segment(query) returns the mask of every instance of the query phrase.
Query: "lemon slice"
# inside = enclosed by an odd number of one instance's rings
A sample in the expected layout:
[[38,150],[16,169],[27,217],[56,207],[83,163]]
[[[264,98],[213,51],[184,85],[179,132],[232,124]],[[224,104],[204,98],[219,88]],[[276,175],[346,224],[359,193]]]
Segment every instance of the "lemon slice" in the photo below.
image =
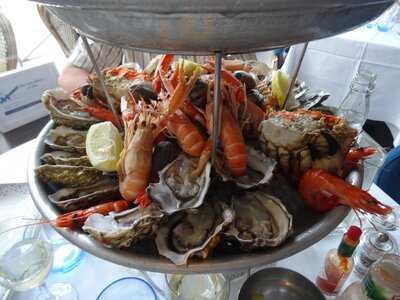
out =
[[97,169],[108,172],[116,171],[117,162],[118,162],[120,154],[123,148],[123,144],[121,136],[118,130],[111,122],[107,121],[108,122],[104,122],[92,125],[89,129],[86,138],[86,149],[87,155],[92,165]]
[[287,74],[280,70],[276,70],[278,71],[273,72],[271,85],[272,91],[273,96],[276,98],[281,108],[283,107],[284,103],[290,84],[289,78]]
[[203,71],[203,68],[198,64],[192,61],[184,59],[179,59],[178,62],[178,64],[183,62],[183,66],[184,74],[189,77],[192,76],[195,71],[197,71],[200,75]]

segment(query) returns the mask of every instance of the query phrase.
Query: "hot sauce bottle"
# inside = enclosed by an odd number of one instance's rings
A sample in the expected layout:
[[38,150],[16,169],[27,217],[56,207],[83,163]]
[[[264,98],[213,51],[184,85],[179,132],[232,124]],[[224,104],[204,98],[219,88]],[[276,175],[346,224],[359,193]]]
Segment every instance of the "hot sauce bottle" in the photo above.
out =
[[346,280],[351,273],[354,264],[352,256],[359,242],[362,232],[360,228],[352,225],[344,235],[338,248],[329,250],[325,258],[324,265],[316,280],[316,284],[321,291],[326,295],[331,296],[337,295]]

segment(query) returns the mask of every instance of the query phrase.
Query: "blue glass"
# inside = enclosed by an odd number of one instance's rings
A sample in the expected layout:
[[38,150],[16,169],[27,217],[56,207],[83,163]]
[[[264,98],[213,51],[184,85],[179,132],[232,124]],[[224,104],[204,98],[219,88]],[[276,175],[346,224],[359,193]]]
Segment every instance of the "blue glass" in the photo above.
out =
[[113,282],[106,286],[96,299],[97,300],[112,300],[116,299],[121,300],[131,300],[135,299],[146,300],[159,300],[154,290],[149,283],[140,278],[136,277],[125,277],[117,280]]

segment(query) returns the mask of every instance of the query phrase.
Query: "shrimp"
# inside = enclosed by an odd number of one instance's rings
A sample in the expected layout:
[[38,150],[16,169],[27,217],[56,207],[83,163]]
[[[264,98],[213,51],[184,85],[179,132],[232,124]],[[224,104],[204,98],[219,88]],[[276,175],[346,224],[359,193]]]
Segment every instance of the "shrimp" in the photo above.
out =
[[310,169],[302,175],[299,184],[299,191],[303,200],[309,207],[318,212],[324,212],[329,210],[340,204],[348,205],[354,209],[363,213],[367,212],[373,214],[385,215],[391,212],[392,208],[380,202],[368,193],[358,188],[351,185],[340,178],[329,173],[323,170]]
[[125,131],[124,148],[122,152],[117,166],[117,170],[119,177],[119,189],[122,196],[125,200],[134,201],[138,195],[145,189],[148,184],[151,171],[151,163],[153,147],[155,138],[160,132],[160,128],[156,126],[150,113],[142,111],[132,120],[125,122]]

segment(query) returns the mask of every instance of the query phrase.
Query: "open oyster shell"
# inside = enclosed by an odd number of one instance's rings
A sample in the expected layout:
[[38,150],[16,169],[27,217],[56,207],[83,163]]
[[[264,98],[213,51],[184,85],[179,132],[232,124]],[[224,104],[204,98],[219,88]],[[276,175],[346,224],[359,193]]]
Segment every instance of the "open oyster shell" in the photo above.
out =
[[225,236],[235,238],[240,244],[241,249],[246,251],[258,248],[271,247],[276,247],[283,243],[292,232],[293,218],[279,199],[261,191],[251,191],[239,196],[233,196],[232,200],[232,204],[235,214],[235,218],[228,230],[224,232]]
[[47,153],[43,154],[40,158],[42,162],[46,164],[55,165],[61,165],[82,166],[92,166],[87,156],[82,156],[81,154],[62,151],[54,151]]
[[216,170],[223,180],[224,182],[229,180],[234,182],[240,187],[244,189],[249,189],[258,185],[265,184],[269,182],[273,175],[273,172],[276,166],[276,161],[273,159],[268,157],[263,153],[249,146],[246,146],[248,158],[248,164],[246,174],[242,176],[232,176],[229,171],[227,167],[223,166],[223,162],[219,161],[216,166]]
[[225,227],[233,221],[234,213],[228,206],[221,202],[215,201],[216,202],[206,203],[199,208],[176,213],[169,218],[167,223],[159,227],[155,241],[159,254],[164,256],[171,260],[175,265],[183,265],[187,264],[189,258],[194,257],[199,257],[203,259],[207,258],[211,250],[216,247],[220,240],[219,235]]
[[210,181],[210,176],[211,166],[208,162],[201,175],[195,178],[190,177],[191,172],[196,168],[198,160],[199,159],[190,157],[184,154],[182,154],[164,168],[159,174],[160,181],[157,183],[150,184],[147,191],[152,200],[159,204],[163,213],[171,214],[180,210],[199,207],[203,202],[209,187]]
[[58,88],[56,89],[46,90],[42,96],[42,101],[45,106],[48,110],[53,121],[58,125],[63,125],[77,129],[88,129],[91,125],[96,123],[100,121],[81,109],[80,106],[73,101],[69,99],[69,95],[62,89]]
[[50,130],[50,131],[44,142],[48,145],[51,149],[64,151],[69,152],[76,152],[84,154],[86,153],[85,146],[87,131],[74,130],[74,129],[64,126],[59,126],[54,129]]
[[78,166],[56,165],[41,165],[35,169],[36,175],[42,180],[46,182],[50,182],[49,181],[60,184],[70,187],[87,186],[95,183],[103,177],[102,172],[92,167]]
[[111,213],[106,216],[99,214],[93,214],[87,219],[82,229],[87,232],[96,239],[107,246],[116,248],[127,247],[141,240],[152,236],[157,230],[163,215],[157,206],[153,204],[141,210],[137,207],[118,213]]
[[120,197],[118,182],[115,178],[107,178],[106,178],[88,186],[62,188],[55,193],[48,196],[50,201],[62,210],[67,212],[76,210],[80,209],[84,209],[104,202],[108,202],[117,198]]

